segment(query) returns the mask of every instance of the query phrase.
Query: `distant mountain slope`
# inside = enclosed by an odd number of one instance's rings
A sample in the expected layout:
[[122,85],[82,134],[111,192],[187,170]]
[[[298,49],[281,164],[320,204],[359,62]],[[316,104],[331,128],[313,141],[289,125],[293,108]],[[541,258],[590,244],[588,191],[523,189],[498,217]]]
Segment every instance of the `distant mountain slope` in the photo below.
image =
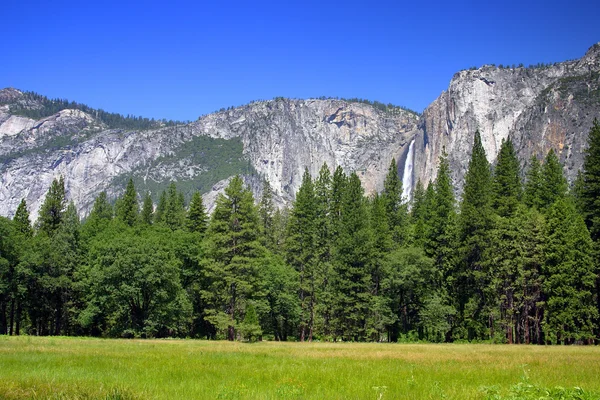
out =
[[380,191],[392,157],[397,159],[401,176],[406,170],[405,182],[413,186],[419,179],[424,183],[434,180],[442,148],[448,152],[455,184],[460,190],[470,155],[474,132],[479,128],[489,161],[494,162],[503,139],[511,136],[523,163],[534,153],[541,158],[553,147],[558,153],[570,180],[581,166],[588,133],[594,117],[600,117],[600,44],[596,44],[579,60],[532,67],[503,67],[489,66],[457,72],[448,87],[421,115],[412,111],[380,103],[355,100],[321,99],[295,100],[278,98],[220,111],[186,124],[120,116],[67,101],[52,101],[41,96],[12,89],[0,90],[0,215],[13,215],[21,198],[26,198],[35,216],[52,179],[60,174],[64,176],[68,196],[74,200],[83,215],[88,212],[96,195],[104,189],[113,198],[121,192],[128,178],[133,177],[140,193],[149,190],[155,198],[173,180],[188,194],[195,190],[202,190],[210,206],[230,175],[242,174],[258,196],[263,178],[269,179],[280,205],[291,201],[299,187],[304,168],[316,175],[322,164],[327,163],[332,170],[338,166],[358,173],[367,192]]
[[[51,180],[58,175],[64,175],[68,196],[74,200],[83,215],[89,210],[96,195],[104,189],[113,197],[119,193],[130,176],[134,177],[139,191],[150,190],[154,197],[172,180],[188,193],[198,189],[205,193],[224,187],[222,181],[235,174],[243,174],[258,194],[262,177],[269,179],[281,204],[292,200],[306,166],[315,174],[325,161],[332,169],[340,165],[347,170],[360,172],[369,191],[379,189],[391,158],[401,156],[407,140],[415,135],[419,118],[418,114],[398,108],[383,108],[359,102],[330,99],[318,100],[290,100],[281,98],[260,102],[207,115],[189,124],[169,126],[165,124],[152,129],[141,130],[114,129],[94,115],[77,109],[63,109],[50,116],[36,120],[22,115],[33,115],[22,111],[28,95],[13,89],[0,90],[0,156],[0,214],[11,216],[22,197],[26,198],[35,216]],[[209,206],[215,195],[207,194]],[[19,113],[12,112],[16,103]]]

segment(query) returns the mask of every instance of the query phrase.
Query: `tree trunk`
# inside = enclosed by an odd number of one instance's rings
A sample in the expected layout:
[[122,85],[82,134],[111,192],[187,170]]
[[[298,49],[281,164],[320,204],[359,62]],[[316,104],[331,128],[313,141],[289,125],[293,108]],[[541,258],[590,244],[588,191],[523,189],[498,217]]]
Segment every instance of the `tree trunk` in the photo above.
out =
[[13,334],[14,321],[15,311],[15,300],[14,296],[11,300],[11,304],[9,328],[9,335],[12,336]]

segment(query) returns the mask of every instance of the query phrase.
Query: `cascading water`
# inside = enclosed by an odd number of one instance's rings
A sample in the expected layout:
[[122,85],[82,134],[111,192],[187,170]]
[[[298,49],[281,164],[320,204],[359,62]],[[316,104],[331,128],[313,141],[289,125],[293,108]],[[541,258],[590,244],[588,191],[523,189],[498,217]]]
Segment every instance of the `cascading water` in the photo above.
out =
[[405,162],[403,175],[402,180],[402,189],[403,187],[402,199],[407,202],[410,201],[412,191],[413,181],[413,163],[414,151],[413,147],[415,140],[413,139],[409,146],[408,151]]

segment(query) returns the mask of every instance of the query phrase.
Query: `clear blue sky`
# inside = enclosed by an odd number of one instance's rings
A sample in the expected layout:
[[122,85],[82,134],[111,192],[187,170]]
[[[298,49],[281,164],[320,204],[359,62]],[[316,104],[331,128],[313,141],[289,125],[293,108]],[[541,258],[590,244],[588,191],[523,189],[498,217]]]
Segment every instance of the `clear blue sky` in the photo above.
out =
[[145,2],[97,1],[5,1],[1,8],[0,35],[2,42],[0,62],[0,86],[32,90],[50,97],[66,98],[110,111],[159,118],[186,120],[225,107],[278,96],[301,98],[324,96],[359,97],[402,105],[421,111],[446,88],[453,74],[458,70],[490,63],[500,64],[552,62],[581,57],[590,46],[600,40],[600,1],[526,1],[480,2],[322,1],[149,1]]

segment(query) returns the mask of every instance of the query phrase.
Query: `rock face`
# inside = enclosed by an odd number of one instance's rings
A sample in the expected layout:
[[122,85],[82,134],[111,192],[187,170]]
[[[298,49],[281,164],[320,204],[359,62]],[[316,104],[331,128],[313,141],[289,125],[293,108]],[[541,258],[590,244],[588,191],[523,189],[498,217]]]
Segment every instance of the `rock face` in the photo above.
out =
[[[242,140],[244,158],[249,161],[253,170],[245,179],[258,195],[263,177],[269,180],[280,204],[289,202],[297,192],[305,167],[316,175],[324,162],[333,170],[340,165],[348,172],[355,171],[361,176],[365,189],[369,192],[380,190],[391,159],[401,157],[409,140],[417,134],[419,115],[398,109],[388,112],[380,111],[369,105],[335,100],[296,100],[278,99],[254,103],[241,107],[208,115],[190,124],[144,131],[128,131],[109,129],[90,115],[78,110],[65,110],[36,122],[19,116],[23,129],[16,133],[9,103],[0,110],[0,131],[11,132],[0,138],[0,155],[4,161],[0,168],[0,215],[12,215],[22,198],[26,198],[34,220],[52,179],[63,174],[68,197],[74,200],[83,216],[89,211],[96,195],[104,189],[113,198],[121,192],[127,176],[137,175],[167,182],[174,180],[180,185],[200,174],[211,174],[210,166],[196,164],[192,158],[164,157],[180,154],[182,148],[195,146],[201,137],[227,141]],[[210,210],[216,194],[205,193],[205,200]],[[223,190],[224,182],[218,179],[213,182],[215,191]],[[19,94],[11,90],[11,102],[19,101]]]
[[112,199],[121,193],[129,176],[135,177],[138,190],[149,190],[156,199],[159,189],[173,180],[190,190],[202,189],[209,210],[231,174],[241,173],[258,196],[263,177],[269,180],[280,204],[290,203],[298,189],[305,167],[315,176],[324,162],[333,170],[339,165],[347,172],[357,172],[367,193],[381,190],[390,160],[396,157],[404,183],[435,180],[439,157],[444,147],[448,155],[455,184],[460,191],[470,156],[474,132],[479,129],[489,160],[494,163],[503,139],[511,136],[523,163],[533,154],[541,158],[553,147],[558,153],[570,180],[581,166],[588,133],[594,117],[600,116],[600,44],[595,44],[582,59],[534,68],[486,66],[456,73],[447,89],[420,115],[395,108],[383,111],[367,104],[335,100],[299,100],[279,99],[258,102],[205,116],[189,124],[174,126],[158,124],[147,130],[118,129],[99,119],[97,113],[73,109],[63,109],[44,118],[29,118],[24,110],[43,110],[44,103],[15,89],[0,90],[0,215],[12,216],[22,198],[26,198],[34,219],[53,178],[63,174],[68,197],[76,203],[82,215],[87,214],[97,194],[104,189]]
[[424,111],[419,133],[416,138],[414,170],[417,178],[425,183],[434,180],[442,149],[446,149],[456,186],[460,189],[468,164],[475,131],[479,130],[489,162],[495,162],[502,141],[510,136],[516,146],[520,159],[525,163],[533,153],[542,159],[551,147],[555,149],[564,165],[567,177],[572,180],[581,167],[588,134],[594,117],[600,117],[599,73],[600,69],[600,43],[590,48],[582,59],[533,68],[519,67],[515,68],[487,66],[478,69],[461,71],[454,75],[448,90],[444,92]]

